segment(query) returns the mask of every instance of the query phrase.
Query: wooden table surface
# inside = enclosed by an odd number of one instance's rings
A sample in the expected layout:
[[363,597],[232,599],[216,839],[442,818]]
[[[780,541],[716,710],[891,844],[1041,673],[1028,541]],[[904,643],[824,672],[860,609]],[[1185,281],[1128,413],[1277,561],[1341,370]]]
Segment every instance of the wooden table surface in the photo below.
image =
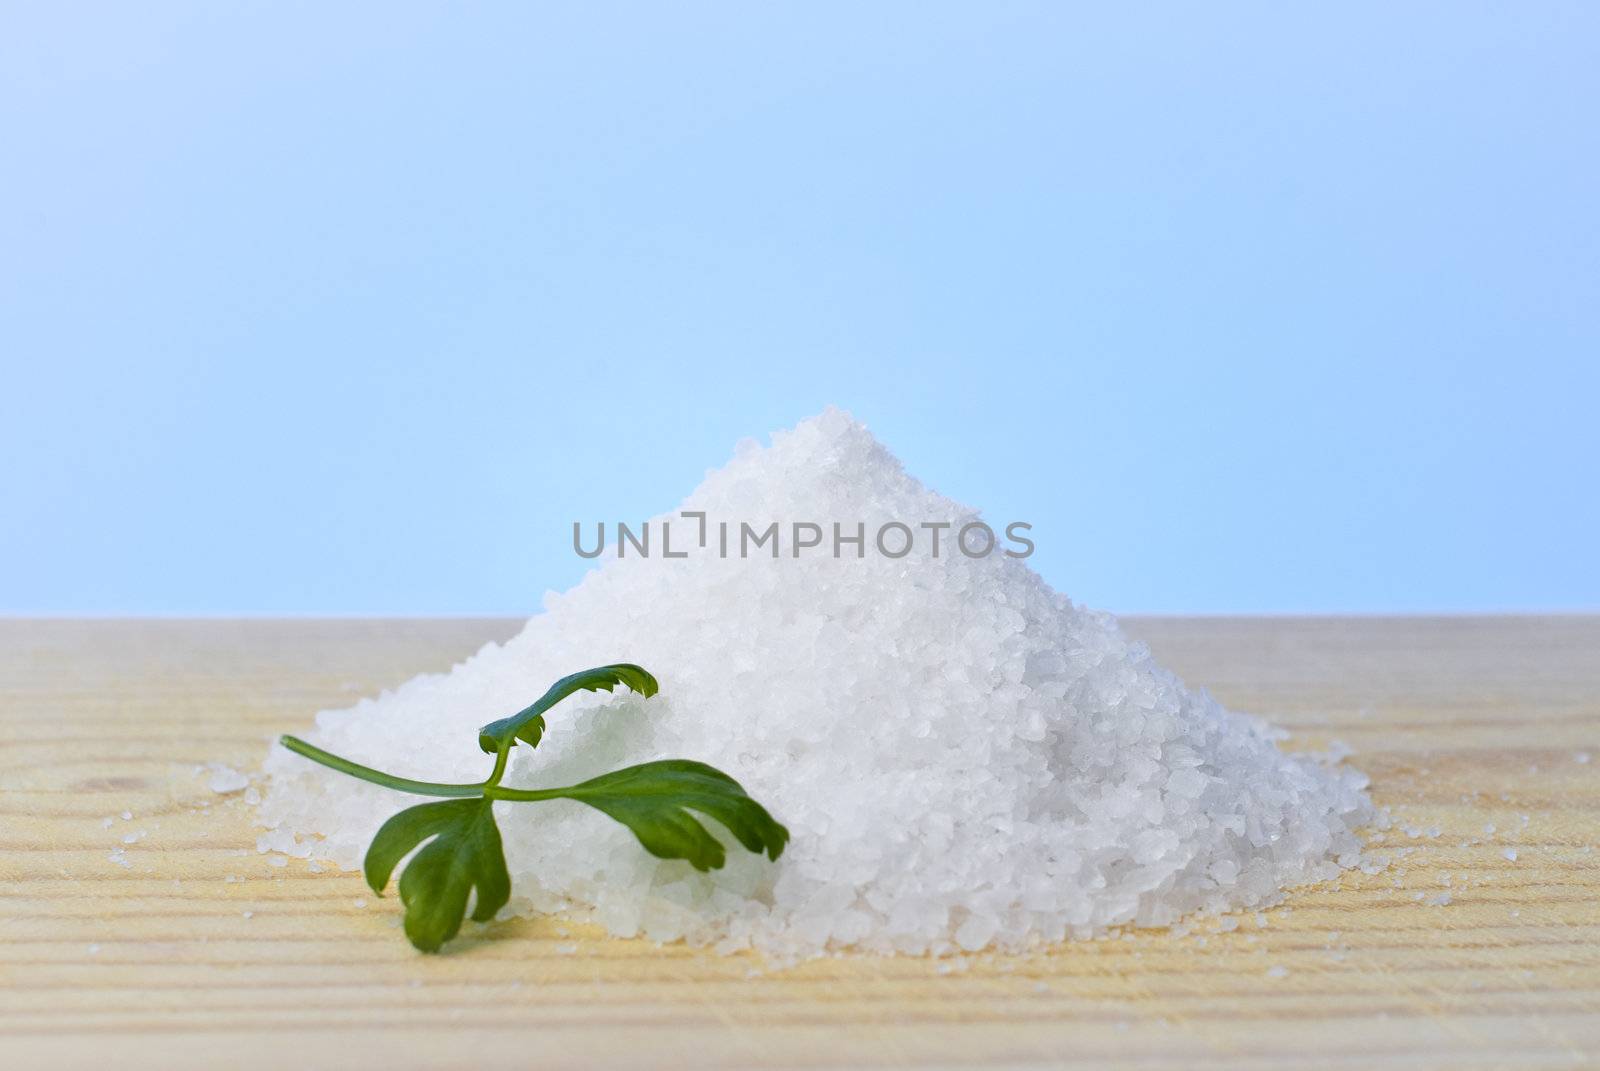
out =
[[977,956],[961,961],[835,957],[776,972],[754,958],[610,939],[557,919],[499,921],[434,958],[415,954],[397,933],[394,899],[375,900],[354,874],[314,873],[300,860],[281,868],[256,850],[251,807],[208,790],[203,763],[254,770],[274,733],[306,729],[313,714],[450,663],[518,627],[507,620],[0,622],[0,1068],[313,1067],[970,1067],[1600,1066],[1600,617],[1439,619],[1144,619],[1128,623],[1170,666],[1235,708],[1268,715],[1294,730],[1296,747],[1345,741],[1396,820],[1384,843],[1405,854],[1388,870],[1294,893],[1285,906],[1221,932],[1213,919],[1186,935],[1145,931],[1025,957]]

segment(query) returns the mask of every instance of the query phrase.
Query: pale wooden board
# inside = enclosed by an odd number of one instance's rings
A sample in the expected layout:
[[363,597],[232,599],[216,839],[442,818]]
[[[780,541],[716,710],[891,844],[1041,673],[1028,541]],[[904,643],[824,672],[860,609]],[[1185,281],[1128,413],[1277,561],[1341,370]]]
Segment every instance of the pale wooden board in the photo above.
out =
[[[0,622],[0,1067],[822,1067],[992,1067],[1595,1066],[1600,1050],[1600,618],[1149,620],[1130,623],[1174,669],[1236,708],[1269,715],[1294,730],[1296,747],[1345,740],[1400,824],[1440,828],[1438,838],[1387,838],[1416,850],[1393,871],[1299,891],[1259,929],[1249,915],[1236,932],[1183,937],[1161,932],[1063,946],[1035,958],[976,957],[957,969],[918,959],[829,959],[774,973],[752,958],[607,939],[551,919],[495,922],[437,958],[416,955],[395,930],[395,902],[368,894],[357,876],[273,867],[256,849],[249,808],[210,793],[194,768],[212,761],[253,769],[274,733],[305,728],[316,709],[345,704],[425,670],[437,670],[517,627],[506,621]],[[1436,907],[1413,899],[1446,889],[1454,902]]]

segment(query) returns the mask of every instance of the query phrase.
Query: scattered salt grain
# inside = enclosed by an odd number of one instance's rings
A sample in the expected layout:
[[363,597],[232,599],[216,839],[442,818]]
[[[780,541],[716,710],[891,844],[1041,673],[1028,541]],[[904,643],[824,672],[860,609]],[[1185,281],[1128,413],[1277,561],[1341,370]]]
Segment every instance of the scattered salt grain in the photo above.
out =
[[240,791],[249,786],[249,778],[244,774],[228,766],[220,764],[211,764],[210,768],[213,772],[208,781],[208,788],[212,791],[219,794],[228,794]]
[[1518,858],[1518,851],[1514,848],[1505,848],[1502,854],[1507,860],[1515,862]]
[[[710,546],[683,559],[614,555],[502,645],[490,644],[446,675],[422,675],[375,699],[319,713],[307,740],[365,764],[426,780],[475,781],[486,773],[474,732],[579,667],[637,661],[660,678],[659,696],[583,692],[552,711],[543,743],[514,749],[507,784],[569,784],[625,765],[668,757],[696,758],[729,772],[791,829],[792,841],[777,864],[731,845],[726,868],[707,874],[647,855],[624,827],[578,804],[496,805],[519,912],[565,911],[618,935],[758,950],[787,959],[847,948],[916,954],[1032,947],[1124,926],[1165,927],[1194,912],[1217,914],[1275,904],[1285,888],[1332,879],[1361,858],[1356,830],[1378,819],[1359,771],[1280,751],[1281,734],[1188,688],[1105,615],[1074,605],[1018,558],[953,554],[950,536],[979,515],[925,488],[861,425],[832,409],[761,446],[747,443],[681,505],[707,514]],[[282,851],[356,870],[376,827],[398,807],[395,795],[274,748],[259,817]],[[865,553],[719,557],[715,523],[764,525],[777,518],[867,528]],[[902,559],[874,553],[872,533],[888,522],[952,525],[936,558],[926,543]],[[672,513],[673,538],[695,524]]]

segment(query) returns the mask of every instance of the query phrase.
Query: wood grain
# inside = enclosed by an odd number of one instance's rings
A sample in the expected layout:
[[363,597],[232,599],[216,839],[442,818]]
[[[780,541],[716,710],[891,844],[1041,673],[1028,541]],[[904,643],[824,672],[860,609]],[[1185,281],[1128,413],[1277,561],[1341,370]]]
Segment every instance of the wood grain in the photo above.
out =
[[0,1067],[197,1067],[969,1067],[1596,1066],[1600,1061],[1600,768],[1600,711],[1600,618],[1134,620],[1128,626],[1180,673],[1236,708],[1266,714],[1294,730],[1296,747],[1348,742],[1398,826],[1384,841],[1408,853],[1387,871],[1295,892],[1285,907],[1221,933],[1213,920],[1186,936],[1146,931],[1026,957],[979,956],[957,963],[844,957],[773,972],[752,958],[608,939],[554,918],[493,923],[439,958],[415,955],[398,935],[393,899],[375,900],[355,876],[275,866],[257,850],[247,805],[211,792],[197,769],[212,761],[253,769],[274,733],[305,728],[313,713],[449,664],[517,627],[509,621],[4,621],[0,634]]

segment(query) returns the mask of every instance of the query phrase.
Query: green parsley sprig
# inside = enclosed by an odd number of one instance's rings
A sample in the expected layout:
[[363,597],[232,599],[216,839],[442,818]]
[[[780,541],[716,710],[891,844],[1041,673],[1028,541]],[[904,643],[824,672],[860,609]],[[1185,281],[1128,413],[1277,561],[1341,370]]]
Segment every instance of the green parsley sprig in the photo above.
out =
[[579,690],[611,690],[619,684],[647,698],[658,692],[657,680],[640,666],[623,663],[593,668],[562,678],[528,708],[484,726],[479,732],[479,748],[495,757],[492,772],[483,782],[451,784],[403,778],[353,762],[289,735],[279,741],[289,750],[345,774],[403,792],[445,799],[411,807],[389,818],[377,832],[365,857],[363,871],[369,886],[381,897],[397,864],[416,849],[398,881],[407,938],[422,952],[436,952],[459,932],[472,891],[477,892],[471,918],[484,923],[509,901],[511,885],[493,809],[494,801],[523,802],[568,799],[585,803],[628,827],[650,854],[666,859],[682,858],[700,871],[721,868],[727,861],[724,848],[695,815],[710,817],[726,827],[746,850],[778,859],[790,835],[736,780],[706,764],[682,759],[656,761],[621,769],[569,787],[520,789],[501,786],[512,748],[520,743],[536,748],[546,729],[544,713]]

